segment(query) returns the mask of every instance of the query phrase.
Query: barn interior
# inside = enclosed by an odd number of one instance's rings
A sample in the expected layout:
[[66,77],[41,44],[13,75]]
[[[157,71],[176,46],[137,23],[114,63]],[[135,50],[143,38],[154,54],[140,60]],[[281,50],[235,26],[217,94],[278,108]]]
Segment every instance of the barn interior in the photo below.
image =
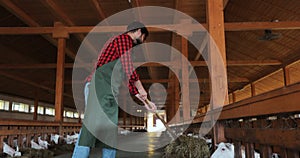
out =
[[228,142],[235,144],[235,153],[238,158],[241,154],[240,149],[244,146],[247,157],[253,157],[255,149],[264,157],[269,157],[274,153],[279,153],[281,157],[299,158],[300,150],[300,104],[300,0],[166,0],[160,1],[144,0],[44,0],[0,0],[0,49],[1,53],[0,64],[0,149],[5,141],[12,146],[14,139],[22,140],[23,137],[27,138],[26,146],[30,146],[30,138],[45,135],[55,134],[64,135],[78,133],[84,121],[84,98],[83,91],[86,77],[91,74],[99,52],[110,37],[123,33],[128,23],[135,20],[143,22],[148,28],[150,33],[145,43],[134,49],[134,65],[150,98],[158,107],[158,116],[147,111],[144,106],[128,93],[125,82],[121,88],[118,100],[120,105],[118,126],[122,132],[147,131],[151,133],[164,130],[164,120],[172,131],[178,134],[193,134],[212,138],[213,143]]

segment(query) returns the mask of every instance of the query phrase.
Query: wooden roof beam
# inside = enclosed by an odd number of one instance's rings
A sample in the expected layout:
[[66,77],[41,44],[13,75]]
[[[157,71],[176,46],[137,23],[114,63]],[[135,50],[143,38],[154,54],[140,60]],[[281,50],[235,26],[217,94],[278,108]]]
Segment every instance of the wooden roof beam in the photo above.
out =
[[[140,7],[141,5],[141,4],[140,0],[132,0],[131,3],[132,8],[136,8],[137,8],[137,13],[136,15],[135,13],[135,18],[140,21],[142,18],[142,16],[138,8],[137,7]],[[147,67],[147,68],[150,78],[155,79],[153,78],[158,78],[159,74],[156,73],[153,67]],[[143,46],[145,53],[144,52],[145,57],[144,55],[146,61],[149,60],[151,60],[148,51],[149,53],[148,49],[149,50],[146,44],[145,46]]]
[[[170,79],[141,79],[141,82],[144,83],[169,83],[174,82]],[[250,82],[249,79],[242,77],[229,77],[228,82]],[[206,82],[206,83],[210,80],[207,78],[201,78],[199,79],[190,79],[190,82]],[[71,84],[73,83],[78,84],[82,84],[84,83],[83,79],[82,81],[77,81],[79,80],[76,81],[68,80],[64,82],[66,83],[64,84]]]
[[[100,4],[98,0],[90,0],[90,1],[92,4],[92,6],[96,11],[97,12],[99,21],[107,19],[106,18],[107,16],[106,15],[101,4]],[[107,22],[105,21],[104,22],[107,24]]]
[[[283,21],[281,22],[239,22],[225,23],[225,31],[237,31],[260,30],[271,29],[276,30],[287,30],[291,29],[300,30],[300,21]],[[0,35],[14,35],[43,34],[51,34],[55,31],[55,27],[45,27],[30,25],[30,27],[0,27]],[[123,32],[127,29],[125,25],[123,26],[65,26],[64,29],[67,33],[72,34],[89,33],[92,29],[94,33],[100,33],[119,32]],[[160,25],[147,25],[149,32],[158,32],[175,31],[180,29],[181,25],[179,24],[164,24]],[[186,24],[191,31],[199,31],[198,25],[194,24]],[[3,1],[0,1],[0,4],[2,4]],[[207,24],[201,24],[205,26]]]
[[[10,12],[16,16],[26,24],[30,26],[31,27],[41,27],[36,21],[21,9],[12,2],[13,1],[7,0],[2,0],[0,3],[3,7],[10,11]],[[49,35],[40,35],[52,44],[57,47],[58,42]],[[71,58],[74,60],[76,55],[75,54],[75,53],[71,51],[72,50],[66,48],[66,54]],[[54,33],[54,30],[53,31]]]
[[[63,22],[69,26],[76,26],[76,25],[63,10],[63,9],[56,4],[53,0],[45,0],[40,2],[44,4],[44,6],[46,6],[52,13],[53,14],[57,16],[61,22]],[[89,42],[85,42],[87,49],[88,47],[90,51],[86,51],[89,52],[97,53],[97,51],[93,45]],[[82,43],[85,38],[86,37],[82,34],[75,34],[75,37]]]
[[[9,78],[9,79],[21,82],[34,87],[42,89],[47,91],[54,92],[55,94],[55,90],[52,88],[45,86],[42,85],[38,83],[22,78],[11,74],[3,71],[0,71],[0,75],[4,77]],[[73,98],[73,96],[69,94],[65,93],[62,94],[66,97]]]
[[[237,60],[233,61],[229,60],[228,62],[227,60],[227,66],[274,66],[283,64],[280,61],[276,60]],[[0,64],[0,69],[52,69],[56,68],[56,63],[40,63],[36,64]],[[134,62],[135,67],[136,66],[140,64],[140,67],[160,67],[164,66],[163,64],[168,65],[166,66],[178,65],[178,63],[172,62],[167,62],[153,63],[151,62],[141,65],[143,63],[139,62]],[[204,61],[190,61],[191,65],[195,67],[203,66],[207,66],[207,63]],[[76,68],[84,68],[91,67],[91,64],[76,64]],[[65,63],[65,68],[72,68],[74,67],[74,63]]]
[[229,1],[230,0],[223,0],[223,3],[224,11],[226,7]]
[[278,30],[298,29],[300,29],[300,21],[280,21],[278,22],[243,22],[229,23],[225,23],[225,31],[240,31],[257,30],[263,30],[267,29]]

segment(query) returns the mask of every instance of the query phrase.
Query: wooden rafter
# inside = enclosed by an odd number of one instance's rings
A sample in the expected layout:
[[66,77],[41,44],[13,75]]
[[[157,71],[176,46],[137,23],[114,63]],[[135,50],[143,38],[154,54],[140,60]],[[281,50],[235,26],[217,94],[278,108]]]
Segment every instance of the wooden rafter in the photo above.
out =
[[[136,19],[140,21],[142,20],[142,16],[140,12],[138,7],[142,6],[141,5],[141,1],[139,0],[133,0],[131,1],[131,5],[133,8],[137,8],[137,14],[135,16]],[[156,73],[156,70],[155,72],[153,67],[147,67],[147,69],[149,73],[150,78],[153,79],[158,77],[159,75],[160,74]],[[144,53],[145,57],[145,59],[146,61],[151,60],[148,51],[149,53],[148,49],[149,50],[147,45],[146,45],[143,47],[146,53]]]
[[[8,9],[11,13],[15,15],[25,23],[31,27],[41,27],[41,25],[39,24],[31,17],[21,9],[12,2],[13,1],[7,0],[2,0],[0,3],[4,8]],[[47,40],[52,44],[57,47],[58,44],[56,40],[54,39],[49,35],[40,35]],[[71,58],[74,60],[76,55],[74,55],[76,54],[69,49],[66,49],[66,54]],[[53,31],[54,33],[54,30]]]
[[90,0],[90,1],[92,4],[92,6],[96,11],[98,15],[99,16],[97,16],[99,20],[103,20],[107,17],[104,11],[102,6],[99,2],[98,0]]
[[[22,78],[19,77],[15,75],[13,75],[9,73],[2,71],[0,71],[0,75],[4,77],[9,78],[9,79],[21,82],[34,87],[48,91],[53,92],[54,92],[56,91],[52,88],[45,86],[42,85],[38,83]],[[69,94],[65,93],[62,94],[66,97],[73,98],[73,96]]]
[[[55,16],[59,18],[59,20],[69,26],[76,26],[76,25],[63,10],[60,6],[59,6],[52,0],[44,0],[46,1],[41,1]],[[97,51],[93,45],[89,42],[85,42],[86,48],[90,48],[88,49],[91,50],[86,52],[92,52],[96,53]],[[82,43],[85,38],[86,37],[82,34],[75,34],[75,37]]]
[[226,7],[229,1],[230,0],[223,0],[223,5],[224,11]]

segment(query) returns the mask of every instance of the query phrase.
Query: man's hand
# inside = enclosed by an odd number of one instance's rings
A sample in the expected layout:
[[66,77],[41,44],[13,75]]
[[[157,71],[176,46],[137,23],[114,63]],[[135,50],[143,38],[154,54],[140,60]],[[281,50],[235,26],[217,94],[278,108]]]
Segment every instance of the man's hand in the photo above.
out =
[[146,105],[145,105],[147,109],[148,110],[155,113],[157,109],[156,105],[152,102],[147,99],[146,99],[145,103],[146,101]]
[[156,112],[157,108],[155,104],[147,99],[146,97],[146,99],[142,99],[140,96],[140,94],[136,94],[135,96],[141,101],[142,101],[148,111],[155,112]]

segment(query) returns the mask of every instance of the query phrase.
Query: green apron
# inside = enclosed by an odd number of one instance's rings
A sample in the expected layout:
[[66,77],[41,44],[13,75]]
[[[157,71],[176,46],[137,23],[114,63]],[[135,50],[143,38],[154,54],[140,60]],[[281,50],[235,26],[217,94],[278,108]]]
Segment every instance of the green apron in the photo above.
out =
[[101,66],[97,68],[91,82],[88,99],[83,122],[81,134],[79,141],[79,146],[99,147],[112,148],[116,147],[117,139],[118,111],[118,107],[117,98],[124,73],[122,66],[118,59]]

